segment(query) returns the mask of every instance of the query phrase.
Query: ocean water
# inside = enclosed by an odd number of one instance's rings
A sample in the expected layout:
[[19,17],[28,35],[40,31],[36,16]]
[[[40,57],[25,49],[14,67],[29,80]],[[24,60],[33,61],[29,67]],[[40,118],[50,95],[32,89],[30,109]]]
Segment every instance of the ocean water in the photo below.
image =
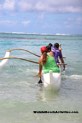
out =
[[[7,33],[0,33],[0,57],[4,57],[6,51],[10,49],[17,48],[22,48],[30,51],[36,54],[40,55],[40,47],[43,46],[48,45],[46,44],[51,43],[53,44],[57,42],[61,44],[62,48],[63,56],[65,56],[65,63],[67,63],[66,69],[62,76],[61,88],[58,92],[50,91],[45,91],[37,85],[38,80],[40,79],[36,76],[38,72],[38,65],[33,63],[28,62],[21,60],[12,59],[7,62],[3,67],[0,67],[0,123],[51,123],[81,123],[82,121],[82,35],[48,35],[28,34]],[[13,56],[29,59],[34,61],[38,61],[39,58],[27,52],[23,51],[13,50],[10,55]],[[69,113],[34,113],[34,111],[46,111],[48,112],[53,111],[57,112],[64,111],[71,112]],[[75,111],[78,113],[73,113]]]

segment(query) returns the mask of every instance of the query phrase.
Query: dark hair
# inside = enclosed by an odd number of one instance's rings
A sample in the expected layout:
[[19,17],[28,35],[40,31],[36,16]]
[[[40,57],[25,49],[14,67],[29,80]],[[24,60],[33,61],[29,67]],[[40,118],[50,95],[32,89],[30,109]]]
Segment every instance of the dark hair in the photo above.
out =
[[52,51],[51,50],[52,45],[53,46],[50,42],[46,47],[48,52]]
[[44,52],[42,55],[42,64],[45,64],[47,60],[47,52]]
[[52,43],[47,44],[52,47],[53,46]]
[[55,43],[54,46],[55,48],[59,48],[59,43]]

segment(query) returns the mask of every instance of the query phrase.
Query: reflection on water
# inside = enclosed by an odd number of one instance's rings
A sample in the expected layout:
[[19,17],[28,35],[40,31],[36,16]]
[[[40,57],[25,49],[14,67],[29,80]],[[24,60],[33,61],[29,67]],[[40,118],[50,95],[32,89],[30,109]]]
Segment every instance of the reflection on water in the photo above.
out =
[[55,100],[58,96],[60,94],[59,90],[54,90],[56,89],[49,87],[51,88],[44,88],[42,84],[41,83],[38,87],[38,89],[37,96],[38,100],[45,101]]

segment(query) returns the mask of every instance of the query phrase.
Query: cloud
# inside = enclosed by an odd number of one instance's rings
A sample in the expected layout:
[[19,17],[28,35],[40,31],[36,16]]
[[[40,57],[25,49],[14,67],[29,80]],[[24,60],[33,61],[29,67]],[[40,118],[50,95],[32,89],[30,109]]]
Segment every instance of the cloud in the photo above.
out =
[[81,26],[82,22],[82,17],[78,16],[79,17],[75,17],[67,18],[64,22],[64,26],[68,28],[77,27]]
[[17,21],[7,20],[0,20],[0,25],[16,25],[17,23]]
[[5,11],[5,9],[8,10],[12,10],[10,11],[17,9],[19,11],[24,11],[28,12],[30,11],[43,12],[41,11],[46,12],[61,12],[59,13],[66,12],[71,12],[69,13],[73,12],[71,13],[81,12],[82,14],[82,0],[6,0],[2,2],[1,1],[0,7],[2,7]]
[[5,2],[3,4],[3,9],[10,10],[14,10],[15,8],[15,0],[5,0]]
[[2,9],[2,5],[0,3],[0,12]]
[[32,10],[32,4],[27,2],[28,1],[24,2],[26,1],[20,1],[18,4],[19,9],[21,9],[23,11],[27,11]]
[[78,17],[77,20],[79,22],[82,24],[82,17]]
[[38,19],[40,20],[44,20],[45,14],[46,13],[42,12],[38,15]]
[[34,0],[28,1],[30,0],[24,0],[26,1],[21,0],[19,3],[19,7],[21,10],[28,11],[34,11],[32,10],[36,11],[40,11],[51,12],[82,12],[82,6],[81,8],[82,2],[82,0],[56,0],[58,1],[52,0],[44,0],[46,1],[42,0],[35,0],[35,2],[32,1]]
[[25,20],[18,22],[20,21],[12,20],[0,20],[0,25],[13,25],[11,26],[21,24],[25,26],[29,25],[31,22],[30,20]]
[[31,21],[29,20],[25,21],[20,22],[25,26],[29,25]]

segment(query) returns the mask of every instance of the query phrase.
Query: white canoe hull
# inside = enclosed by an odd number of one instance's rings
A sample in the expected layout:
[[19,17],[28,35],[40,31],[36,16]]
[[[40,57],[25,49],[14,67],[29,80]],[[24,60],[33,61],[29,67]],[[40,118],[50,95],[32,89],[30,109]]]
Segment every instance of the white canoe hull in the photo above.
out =
[[56,89],[56,90],[60,89],[61,83],[61,73],[53,73],[52,71],[48,72],[50,73],[42,74],[42,78],[41,79],[43,83],[43,86],[46,87],[52,87]]

